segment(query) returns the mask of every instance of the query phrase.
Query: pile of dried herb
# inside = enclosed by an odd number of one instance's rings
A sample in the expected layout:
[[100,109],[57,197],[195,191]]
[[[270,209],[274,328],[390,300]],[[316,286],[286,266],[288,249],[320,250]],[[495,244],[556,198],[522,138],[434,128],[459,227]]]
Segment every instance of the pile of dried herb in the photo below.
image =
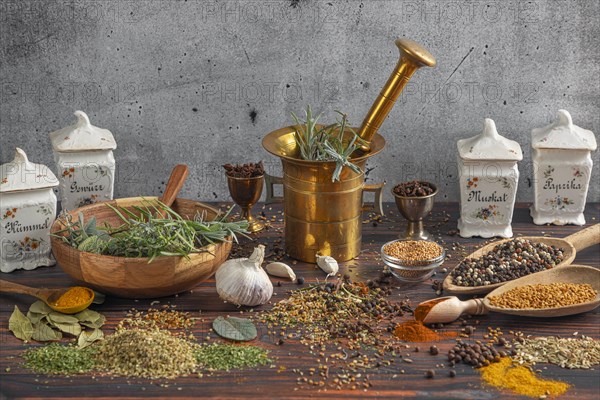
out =
[[105,322],[105,317],[97,312],[87,309],[73,315],[68,315],[57,312],[53,310],[40,300],[31,305],[25,316],[16,305],[9,321],[9,328],[16,337],[24,341],[34,340],[41,342],[58,340],[62,339],[64,333],[78,338],[78,347],[85,347],[102,338],[103,334],[100,329]]
[[68,375],[88,372],[94,369],[95,365],[95,347],[88,347],[83,349],[70,345],[64,345],[53,343],[48,345],[34,348],[26,350],[23,355],[26,367],[38,373]]
[[521,364],[529,365],[533,365],[537,363],[549,363],[557,365],[562,368],[575,369],[588,369],[596,365],[600,364],[600,341],[594,339],[590,337],[572,338],[560,338],[551,336],[552,337],[524,338],[514,344],[515,354],[512,359]]
[[250,368],[265,365],[271,362],[268,356],[268,351],[257,346],[226,344],[215,343],[210,345],[201,346],[195,350],[195,355],[198,365],[209,370],[223,370],[227,371],[233,369]]
[[127,317],[119,322],[117,326],[117,330],[128,328],[135,328],[152,329],[156,328],[161,329],[181,329],[186,330],[192,327],[194,323],[194,320],[188,312],[183,312],[171,309],[165,309],[161,310],[150,308],[145,312],[132,309],[127,313]]

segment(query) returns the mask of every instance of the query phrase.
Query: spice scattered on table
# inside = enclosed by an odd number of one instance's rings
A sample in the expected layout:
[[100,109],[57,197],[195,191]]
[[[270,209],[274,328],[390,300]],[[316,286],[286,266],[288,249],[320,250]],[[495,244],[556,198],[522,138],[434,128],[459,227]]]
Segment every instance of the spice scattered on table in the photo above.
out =
[[226,174],[231,177],[238,178],[247,178],[258,177],[263,176],[265,172],[263,162],[261,161],[257,163],[237,164],[226,164],[222,166],[226,170]]
[[73,307],[81,305],[88,303],[91,299],[91,292],[89,289],[77,286],[70,288],[64,293],[59,297],[53,305],[59,308],[66,308]]
[[515,356],[514,354],[513,359],[520,364],[533,365],[537,363],[549,363],[557,365],[562,368],[575,369],[588,369],[596,365],[600,364],[600,341],[584,336],[580,338],[560,338],[551,336],[549,337],[524,338],[514,344]]
[[478,259],[468,258],[462,261],[451,273],[453,284],[460,286],[480,286],[498,283],[516,279],[530,274],[552,268],[564,259],[563,250],[554,246],[518,238],[497,245],[490,251]]
[[420,197],[427,196],[433,194],[436,190],[435,186],[428,182],[415,180],[403,183],[396,185],[393,189],[394,194],[405,197]]
[[531,309],[552,308],[562,307],[584,303],[594,300],[598,294],[590,284],[556,283],[550,284],[535,284],[520,286],[504,292],[497,296],[493,296],[489,297],[490,304],[497,307],[504,308],[523,309],[527,308]]
[[194,324],[194,320],[188,312],[183,312],[172,309],[164,309],[162,310],[150,308],[145,312],[133,309],[129,311],[126,318],[120,321],[117,326],[117,330],[128,328],[139,328],[150,329],[154,328],[163,329],[190,329]]
[[534,372],[523,366],[514,365],[510,357],[503,357],[496,363],[492,363],[479,369],[483,381],[490,385],[500,389],[507,389],[518,394],[536,398],[544,396],[557,396],[565,393],[571,385],[560,381],[540,379]]
[[204,368],[211,370],[223,370],[228,371],[233,369],[250,368],[265,365],[271,362],[268,356],[268,351],[257,346],[226,344],[214,343],[214,344],[202,346],[196,349],[195,356],[198,364]]
[[421,240],[399,240],[388,244],[383,247],[384,253],[399,260],[408,261],[422,261],[431,260],[441,256],[443,252],[443,248],[436,243],[431,241]]

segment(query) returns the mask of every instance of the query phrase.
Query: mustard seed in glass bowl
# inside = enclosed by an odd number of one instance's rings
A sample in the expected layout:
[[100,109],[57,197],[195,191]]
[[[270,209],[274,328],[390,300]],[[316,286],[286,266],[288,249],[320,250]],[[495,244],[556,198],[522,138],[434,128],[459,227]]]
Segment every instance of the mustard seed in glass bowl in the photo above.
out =
[[422,240],[394,240],[383,245],[381,249],[381,256],[383,261],[390,269],[393,275],[400,280],[410,282],[417,282],[422,281],[430,277],[436,268],[442,264],[445,258],[445,251],[442,246],[432,241]]

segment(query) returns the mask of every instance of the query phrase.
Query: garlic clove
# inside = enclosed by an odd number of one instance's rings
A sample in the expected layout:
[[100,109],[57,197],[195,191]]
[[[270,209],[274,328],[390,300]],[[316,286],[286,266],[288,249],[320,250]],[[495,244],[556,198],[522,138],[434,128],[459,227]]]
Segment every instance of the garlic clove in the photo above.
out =
[[339,266],[337,262],[333,257],[329,256],[321,256],[316,254],[317,264],[323,271],[327,273],[327,276],[333,275],[337,274],[339,270]]
[[273,262],[268,264],[265,268],[268,274],[278,277],[287,278],[293,281],[296,280],[296,275],[290,266],[284,263],[278,262]]
[[241,258],[228,260],[219,267],[215,275],[216,286],[219,296],[224,300],[237,305],[254,306],[264,304],[269,301],[273,293],[273,286],[267,274],[261,266],[264,258],[265,247],[259,244],[249,258]]

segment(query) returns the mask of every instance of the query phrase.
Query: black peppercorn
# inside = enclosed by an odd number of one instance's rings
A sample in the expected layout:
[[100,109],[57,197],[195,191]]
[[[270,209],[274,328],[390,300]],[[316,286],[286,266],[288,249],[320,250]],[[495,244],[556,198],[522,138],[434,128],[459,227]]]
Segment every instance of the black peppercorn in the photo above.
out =
[[303,285],[305,281],[306,280],[302,277],[298,277],[296,283],[299,285]]
[[425,372],[425,377],[430,379],[434,377],[435,375],[435,371],[430,369]]

